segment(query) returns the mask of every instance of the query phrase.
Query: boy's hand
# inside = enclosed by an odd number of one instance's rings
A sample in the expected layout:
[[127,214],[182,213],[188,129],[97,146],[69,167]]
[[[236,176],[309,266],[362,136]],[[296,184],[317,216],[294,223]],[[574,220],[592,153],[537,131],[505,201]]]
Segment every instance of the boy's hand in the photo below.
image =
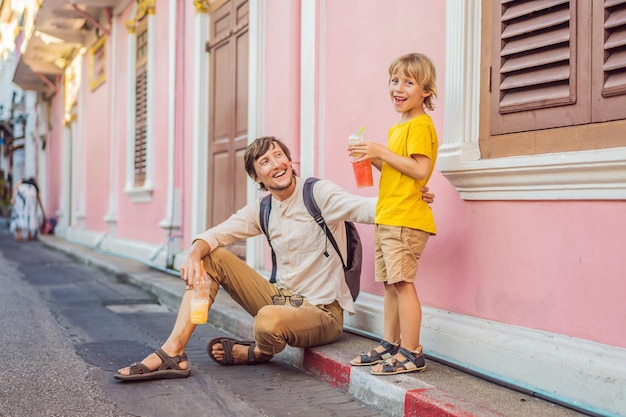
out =
[[435,198],[435,194],[434,193],[430,193],[428,192],[429,190],[428,186],[423,186],[421,189],[422,194],[422,198],[425,202],[429,204],[433,203]]
[[375,142],[362,142],[354,144],[348,144],[348,151],[350,156],[355,157],[357,162],[362,160],[369,159],[375,160],[380,159],[385,152],[389,152],[385,146]]

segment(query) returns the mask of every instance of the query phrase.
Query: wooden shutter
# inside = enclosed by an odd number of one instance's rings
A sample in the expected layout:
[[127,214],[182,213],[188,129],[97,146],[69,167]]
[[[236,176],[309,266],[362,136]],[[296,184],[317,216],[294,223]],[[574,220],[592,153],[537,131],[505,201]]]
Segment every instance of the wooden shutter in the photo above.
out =
[[594,1],[593,20],[593,63],[592,70],[593,78],[592,121],[597,122],[609,121],[626,118],[626,0],[606,0],[604,1]]
[[135,136],[134,159],[134,186],[140,186],[144,185],[146,175],[147,153],[147,66],[148,41],[147,20],[145,17],[138,27],[136,42],[136,68],[135,105]]
[[589,70],[583,71],[583,64],[588,56],[585,34],[590,29],[578,20],[577,0],[503,0],[494,2],[494,27],[501,30],[494,32],[493,59],[491,73],[491,135],[527,131],[584,123],[589,121],[589,95],[579,94],[590,81]]

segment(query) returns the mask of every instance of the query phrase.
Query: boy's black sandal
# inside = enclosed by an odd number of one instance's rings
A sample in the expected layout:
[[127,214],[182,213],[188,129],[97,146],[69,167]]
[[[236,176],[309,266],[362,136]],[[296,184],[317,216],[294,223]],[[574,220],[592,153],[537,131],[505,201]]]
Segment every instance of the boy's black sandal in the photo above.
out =
[[426,366],[424,357],[422,353],[412,352],[400,347],[398,353],[406,359],[401,360],[396,357],[395,356],[387,360],[382,363],[382,369],[379,371],[372,370],[371,373],[375,375],[392,375],[411,372],[421,372],[425,370]]
[[360,355],[360,361],[352,360],[349,364],[356,366],[368,366],[377,364],[385,360],[390,358],[398,352],[399,345],[395,345],[391,343],[384,340],[380,340],[379,346],[381,346],[386,350],[380,352],[375,348],[366,353]]

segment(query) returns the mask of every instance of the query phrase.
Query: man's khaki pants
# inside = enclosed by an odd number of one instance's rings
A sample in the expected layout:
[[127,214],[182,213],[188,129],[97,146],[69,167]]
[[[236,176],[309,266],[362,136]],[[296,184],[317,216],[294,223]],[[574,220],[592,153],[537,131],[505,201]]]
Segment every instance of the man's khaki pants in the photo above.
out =
[[[203,259],[205,269],[212,281],[222,286],[236,302],[255,318],[254,327],[254,338],[260,351],[264,354],[272,356],[282,351],[286,344],[296,347],[311,347],[335,342],[339,339],[343,326],[343,310],[336,301],[328,305],[312,305],[306,301],[299,307],[292,306],[288,300],[282,305],[272,305],[272,295],[292,295],[289,291],[282,289],[271,283],[230,252],[219,247]],[[211,285],[211,299],[215,299],[219,285]]]

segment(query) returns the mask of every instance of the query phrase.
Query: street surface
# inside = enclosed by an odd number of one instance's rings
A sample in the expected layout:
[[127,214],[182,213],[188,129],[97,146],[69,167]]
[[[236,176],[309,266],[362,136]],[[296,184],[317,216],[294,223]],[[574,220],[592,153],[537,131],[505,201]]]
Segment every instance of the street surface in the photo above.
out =
[[209,325],[198,326],[187,349],[192,371],[190,378],[133,383],[116,381],[112,376],[117,369],[139,360],[158,347],[167,336],[175,318],[175,313],[158,304],[151,295],[130,285],[117,282],[114,277],[91,267],[80,264],[64,255],[46,248],[39,242],[15,242],[9,233],[5,219],[0,219],[0,311],[1,320],[0,337],[0,417],[60,416],[64,417],[105,416],[195,416],[225,417],[236,416],[314,416],[381,417],[385,415],[343,392],[292,366],[277,360],[261,365],[224,367],[212,361],[206,353],[206,344],[212,338],[226,333]]

